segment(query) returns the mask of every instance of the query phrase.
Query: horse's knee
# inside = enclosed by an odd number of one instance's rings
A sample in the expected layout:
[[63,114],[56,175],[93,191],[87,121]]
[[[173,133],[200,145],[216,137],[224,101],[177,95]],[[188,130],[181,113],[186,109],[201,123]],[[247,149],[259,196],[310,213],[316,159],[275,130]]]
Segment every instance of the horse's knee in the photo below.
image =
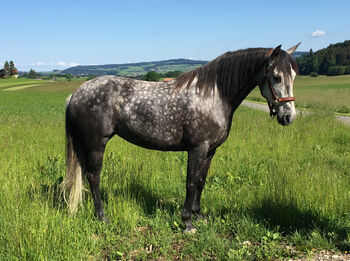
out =
[[187,182],[186,185],[186,190],[189,191],[193,191],[197,189],[197,184],[195,182],[191,181],[189,182]]

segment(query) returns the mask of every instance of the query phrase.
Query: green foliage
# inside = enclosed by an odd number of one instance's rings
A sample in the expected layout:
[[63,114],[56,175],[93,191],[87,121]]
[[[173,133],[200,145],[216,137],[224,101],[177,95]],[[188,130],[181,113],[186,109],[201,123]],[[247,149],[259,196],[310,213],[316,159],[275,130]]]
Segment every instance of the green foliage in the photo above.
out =
[[5,61],[3,71],[5,79],[6,78],[10,76],[10,66],[8,61]]
[[145,74],[142,78],[142,80],[148,81],[152,81],[156,82],[159,81],[160,77],[160,76],[157,72],[153,71],[149,71],[149,72]]
[[71,81],[73,79],[73,75],[71,74],[66,74],[65,76],[67,80],[67,81]]
[[307,75],[312,72],[316,72],[322,75],[340,75],[344,74],[343,69],[334,69],[335,66],[339,67],[339,66],[343,67],[350,66],[350,39],[342,43],[332,44],[327,47],[316,52],[313,53],[311,49],[309,54],[296,59],[298,64],[300,75]]
[[170,71],[163,74],[164,77],[175,78],[179,76],[179,75],[183,73],[184,72],[180,71],[176,70],[178,71]]
[[319,76],[317,72],[311,72],[310,75],[310,77],[318,77]]
[[30,70],[28,74],[28,78],[33,79],[37,78],[38,76],[37,72],[35,70],[31,69]]
[[17,75],[17,70],[15,66],[13,61],[11,60],[9,63],[10,75],[11,77],[15,75],[16,73]]
[[13,61],[11,60],[10,62],[6,61],[5,60],[4,67],[1,71],[1,73],[0,77],[8,78],[9,77],[13,77],[16,73],[17,75],[17,70],[15,66]]
[[345,66],[332,66],[328,68],[328,70],[327,75],[330,76],[344,75],[345,71]]
[[87,82],[89,80],[91,80],[97,77],[96,75],[90,74],[92,75],[88,75],[87,80],[86,78]]
[[346,66],[345,69],[345,70],[344,74],[349,75],[350,73],[350,66]]

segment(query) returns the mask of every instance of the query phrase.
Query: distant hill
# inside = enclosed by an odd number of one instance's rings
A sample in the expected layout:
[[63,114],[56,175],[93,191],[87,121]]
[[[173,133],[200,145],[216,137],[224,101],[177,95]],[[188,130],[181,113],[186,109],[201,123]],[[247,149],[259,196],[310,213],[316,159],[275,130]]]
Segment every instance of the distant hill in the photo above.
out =
[[[207,63],[208,61],[197,60],[187,59],[173,59],[169,60],[158,61],[148,62],[131,63],[119,64],[93,65],[88,65],[71,67],[60,72],[63,74],[82,75],[107,75],[130,76],[138,76],[143,75],[150,71],[155,71],[159,73],[164,73],[170,71],[181,71],[183,72],[192,70]],[[307,54],[307,52],[294,52],[294,58]]]
[[320,74],[335,75],[350,74],[350,39],[341,43],[332,44],[325,48],[313,53],[312,49],[306,54],[297,59],[300,74],[305,75],[313,74],[314,75]]
[[145,74],[149,71],[155,71],[159,73],[162,73],[170,71],[188,71],[196,68],[202,65],[207,63],[207,61],[194,60],[188,59],[173,59],[169,60],[159,61],[133,63],[117,64],[97,65],[77,66],[66,69],[61,72],[63,73],[77,75],[108,75],[131,76],[136,76]]
[[304,55],[308,54],[308,52],[299,51],[295,51],[297,52],[294,52],[292,56],[293,56],[294,59],[301,57]]

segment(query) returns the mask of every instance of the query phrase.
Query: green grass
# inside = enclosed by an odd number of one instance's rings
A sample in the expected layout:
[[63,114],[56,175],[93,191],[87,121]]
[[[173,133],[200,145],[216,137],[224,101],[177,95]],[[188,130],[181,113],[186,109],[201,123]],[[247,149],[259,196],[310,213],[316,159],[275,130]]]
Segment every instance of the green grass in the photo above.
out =
[[46,81],[33,79],[21,78],[16,79],[12,78],[6,79],[1,79],[0,77],[0,90],[8,89],[9,90],[13,88],[15,88],[20,89],[21,87],[23,88],[29,85],[37,85],[45,83]]
[[0,79],[0,90],[13,91],[21,90],[26,91],[33,91],[56,92],[72,92],[85,81],[86,81],[87,77],[74,78],[69,82],[66,77],[56,77],[57,82],[52,82],[49,80],[41,80],[24,78],[12,79],[14,78],[6,79]]
[[73,81],[74,83],[74,81],[81,82],[86,80],[88,78],[86,77],[75,77],[70,80],[70,81],[65,77],[56,77],[56,80],[60,82],[69,82]]
[[[345,75],[341,76],[331,76],[333,77],[325,76],[314,77],[306,76],[297,76],[294,85],[294,95],[296,98],[296,105],[303,108],[314,109],[320,110],[320,109],[347,114],[350,113],[350,75]],[[262,101],[266,100],[261,97],[259,89],[257,87],[248,97],[248,99]]]
[[32,92],[65,92],[67,93],[72,92],[81,85],[84,81],[82,80],[78,81],[73,81],[55,82],[51,82],[41,85],[30,87],[23,90],[23,91]]
[[[77,87],[74,82],[66,82],[67,86],[46,84],[12,92],[0,91],[0,256],[0,260],[70,260],[133,259],[137,260],[154,259],[235,260],[274,260],[311,254],[311,249],[341,251],[350,251],[350,128],[335,121],[331,113],[323,113],[300,117],[289,127],[281,127],[265,113],[241,107],[235,114],[230,136],[214,157],[203,194],[202,208],[208,216],[208,222],[197,222],[198,233],[194,235],[182,234],[181,211],[185,195],[186,153],[162,152],[146,150],[132,145],[117,137],[113,138],[107,146],[102,174],[101,192],[105,209],[111,224],[102,224],[95,219],[91,193],[86,192],[83,206],[74,217],[69,216],[57,188],[64,175],[64,103],[70,91]],[[296,253],[292,252],[285,246],[293,246]]]

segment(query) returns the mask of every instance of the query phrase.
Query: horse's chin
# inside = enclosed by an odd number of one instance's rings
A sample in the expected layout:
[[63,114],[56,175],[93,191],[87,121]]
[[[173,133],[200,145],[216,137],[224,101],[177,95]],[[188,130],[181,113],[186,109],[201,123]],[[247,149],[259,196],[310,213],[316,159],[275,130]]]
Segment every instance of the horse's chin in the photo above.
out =
[[281,106],[277,108],[277,119],[278,123],[282,125],[283,126],[287,126],[291,124],[295,118],[296,114],[295,110],[293,110],[288,107],[284,106]]
[[277,119],[278,123],[282,125],[283,126],[287,126],[292,123],[295,118],[295,112],[291,111],[292,110],[288,110],[284,112],[277,111]]

